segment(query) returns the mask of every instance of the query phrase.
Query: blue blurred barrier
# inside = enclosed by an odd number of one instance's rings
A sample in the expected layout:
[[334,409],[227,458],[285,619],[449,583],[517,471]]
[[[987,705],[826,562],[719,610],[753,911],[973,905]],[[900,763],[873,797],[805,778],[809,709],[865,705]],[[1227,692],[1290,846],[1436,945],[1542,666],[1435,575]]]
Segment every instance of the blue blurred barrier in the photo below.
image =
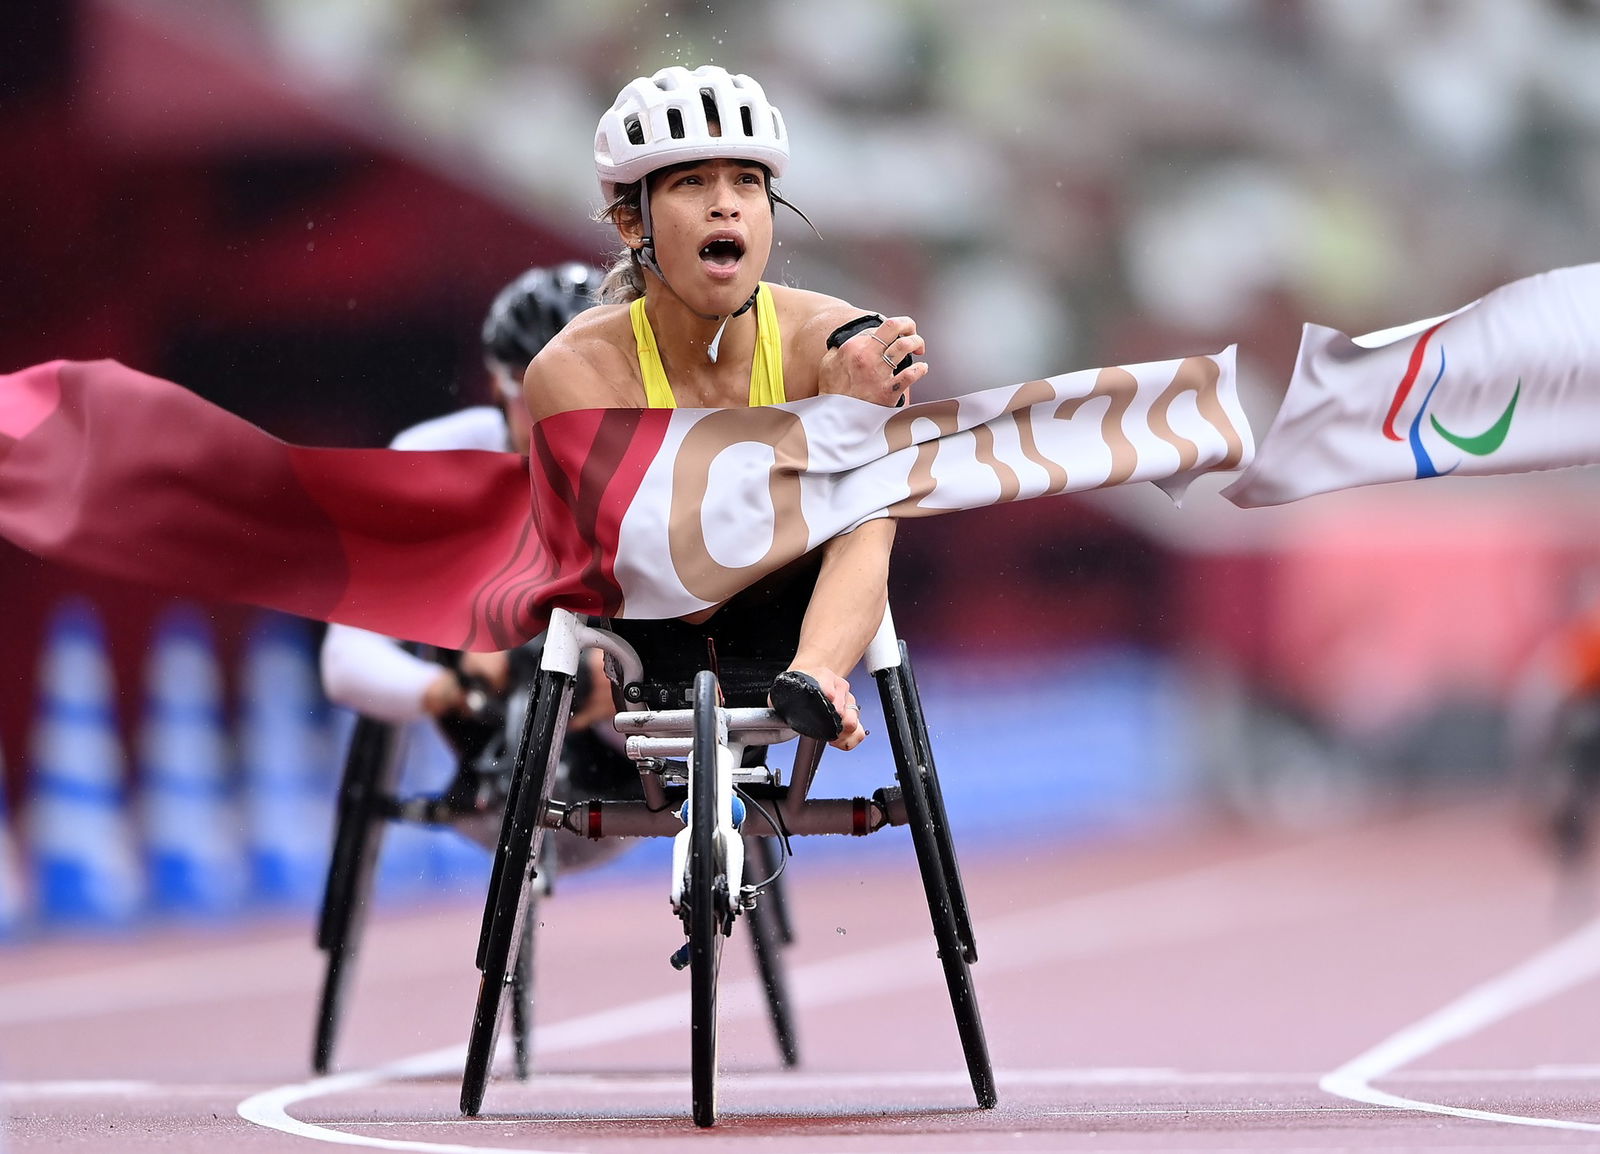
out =
[[[116,689],[104,631],[94,606],[75,600],[61,604],[49,627],[40,662],[28,779],[16,838],[0,793],[0,942],[25,938],[36,930],[126,927],[149,915],[224,919],[260,907],[312,910],[321,899],[330,855],[338,778],[353,715],[329,707],[319,685],[313,629],[300,619],[263,614],[247,639],[239,672],[239,697],[230,728],[224,674],[205,613],[192,606],[175,607],[158,620],[146,658],[138,746],[137,805],[129,796],[125,755],[115,713]],[[491,855],[453,831],[395,822],[385,829],[375,897],[403,904],[437,895],[482,895]],[[437,793],[455,771],[453,755],[432,725],[417,724],[406,735],[399,794]]]
[[[1026,841],[1060,843],[1169,818],[1192,800],[1195,768],[1192,724],[1183,672],[1164,654],[1131,646],[1110,645],[1024,659],[982,658],[933,651],[915,665],[946,806],[959,849],[1013,848]],[[873,733],[871,742],[828,766],[830,772],[881,777],[894,773],[887,741],[878,741],[881,713],[870,683],[864,723]]]
[[[140,751],[146,889],[123,786],[124,762],[113,713],[114,689],[102,631],[91,607],[77,601],[63,606],[51,628],[41,670],[28,806],[28,867],[19,875],[0,797],[0,940],[28,933],[31,924],[125,925],[145,912],[223,917],[253,905],[310,910],[320,901],[330,855],[336,788],[353,715],[329,708],[319,686],[312,628],[298,619],[264,615],[245,645],[238,710],[238,779],[232,777],[222,678],[208,624],[199,612],[179,609],[162,619],[148,657]],[[1023,663],[983,663],[934,654],[919,670],[953,830],[964,849],[1059,840],[1158,819],[1190,801],[1195,766],[1181,674],[1166,658],[1136,649],[1109,648]],[[481,896],[491,855],[453,831],[393,822],[384,831],[374,896],[402,904],[435,895]],[[454,772],[453,755],[432,725],[416,724],[405,735],[399,795],[438,792]],[[875,736],[857,753],[830,759],[828,778],[840,793],[893,776],[886,743]],[[601,875],[665,868],[648,841]],[[799,849],[809,861],[862,850],[809,838]],[[866,725],[881,727],[868,685]],[[899,839],[889,838],[880,848],[899,851]]]
[[1116,829],[1136,828],[1171,816],[1192,802],[1196,769],[1194,724],[1184,672],[1166,654],[1129,645],[1104,645],[1042,658],[978,661],[938,653],[916,664],[945,799],[956,834],[977,847],[989,841],[1004,845],[1019,836],[1058,840]]
[[485,894],[492,867],[492,856],[489,850],[453,831],[440,831],[435,837],[432,844],[431,876],[436,890],[453,894],[462,894],[480,898]]
[[114,713],[115,692],[101,624],[93,609],[81,600],[60,606],[49,626],[39,679],[39,709],[32,731],[31,757],[33,773],[28,808],[28,834],[40,916],[45,922],[81,926],[122,926],[131,923],[142,910],[145,890],[126,804],[124,755]]
[[311,629],[298,619],[270,615],[262,619],[247,641],[241,693],[240,754],[243,769],[247,840],[255,897],[267,905],[310,909],[320,901],[330,852],[336,783],[328,729],[328,710],[319,685]]
[[3,750],[0,750],[0,941],[13,941],[26,934],[30,920],[30,896],[25,880],[17,842],[14,835],[4,785],[6,779]]
[[231,749],[224,716],[223,683],[210,628],[198,610],[184,606],[168,612],[159,623],[145,669],[145,708],[140,735],[141,798],[146,860],[153,909],[165,913],[214,917],[237,913],[246,902],[248,881],[241,824],[229,788]]

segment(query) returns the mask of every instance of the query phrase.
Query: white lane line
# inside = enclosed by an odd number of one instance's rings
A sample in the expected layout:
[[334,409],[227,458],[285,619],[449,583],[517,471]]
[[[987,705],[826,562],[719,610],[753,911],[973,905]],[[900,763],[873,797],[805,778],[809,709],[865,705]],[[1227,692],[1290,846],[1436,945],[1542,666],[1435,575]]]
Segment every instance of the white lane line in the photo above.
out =
[[[1364,840],[1370,830],[1229,861],[979,922],[980,980],[1062,959],[1234,933],[1248,926],[1321,919],[1345,905],[1360,909],[1371,905],[1371,894],[1356,889],[1307,907],[1302,881],[1292,876],[1293,868],[1319,864],[1330,844]],[[291,1105],[400,1078],[459,1074],[465,1061],[464,1044],[365,1072],[353,1072],[270,1089],[240,1102],[237,1111],[247,1121],[297,1136],[340,1144],[455,1154],[471,1148],[357,1135],[296,1119],[287,1112]],[[789,972],[790,997],[799,1007],[836,1004],[943,983],[930,934],[807,965]],[[538,1028],[535,1049],[542,1056],[686,1027],[689,1016],[686,990]],[[766,1013],[756,979],[723,985],[718,994],[722,1022]]]
[[1496,1112],[1423,1101],[1378,1090],[1371,1084],[1446,1044],[1468,1036],[1530,1006],[1536,1005],[1600,974],[1600,923],[1599,919],[1496,978],[1481,985],[1427,1017],[1402,1030],[1322,1078],[1319,1086],[1327,1093],[1375,1105],[1428,1112],[1478,1120],[1564,1130],[1600,1132],[1600,1123]]
[[1254,1107],[1206,1107],[1196,1108],[1182,1107],[1162,1108],[1063,1110],[1041,1111],[1041,1116],[1060,1117],[1137,1116],[1151,1115],[1170,1116],[1209,1115],[1257,1115],[1366,1113],[1365,1108],[1326,1106],[1304,1107],[1276,1106]]
[[[308,950],[304,931],[289,937],[178,952],[160,958],[10,983],[0,987],[0,1026],[96,1017],[197,1003],[220,1002],[302,991],[312,979],[315,957]],[[392,949],[397,967],[392,976],[405,979],[457,972],[456,958],[442,959],[436,951]]]
[[524,1147],[512,1148],[451,1144],[392,1139],[352,1133],[298,1120],[287,1114],[288,1105],[311,1098],[360,1089],[388,1081],[414,1077],[427,1077],[452,1069],[461,1070],[465,1056],[464,1044],[418,1055],[380,1068],[326,1076],[306,1082],[282,1086],[251,1096],[239,1104],[236,1111],[246,1120],[292,1136],[335,1144],[387,1150],[423,1151],[432,1154],[558,1154]]
[[[606,1124],[648,1122],[682,1122],[683,1115],[611,1115],[579,1115],[525,1118],[521,1116],[514,1121],[517,1126],[543,1126],[577,1124]],[[509,1123],[503,1118],[480,1118],[424,1119],[377,1121],[362,1119],[348,1119],[325,1124],[360,1128],[451,1126],[505,1126]]]
[[0,1081],[0,1099],[12,1100],[82,1098],[140,1098],[163,1100],[180,1097],[201,1098],[231,1098],[251,1090],[248,1084],[163,1083],[118,1079],[77,1080]]
[[1408,1071],[1404,1076],[1406,1081],[1427,1082],[1497,1083],[1508,1081],[1585,1081],[1600,1080],[1600,1066],[1589,1065],[1548,1064],[1524,1069],[1479,1069]]
[[54,1080],[56,1081],[12,1082],[0,1083],[0,1098],[57,1098],[102,1096],[115,1097],[138,1097],[149,1096],[165,1088],[151,1082],[122,1080]]
[[[1188,1071],[1169,1068],[1103,1068],[1009,1069],[997,1070],[997,1079],[1007,1088],[1129,1087],[1133,1088],[1302,1086],[1317,1087],[1325,1075],[1316,1072]],[[794,1070],[779,1072],[725,1071],[722,1076],[742,1091],[783,1091],[793,1089],[820,1092],[851,1090],[874,1085],[898,1089],[967,1089],[971,1084],[965,1071],[952,1069],[935,1071],[809,1072]],[[659,1091],[686,1092],[690,1082],[687,1072],[562,1073],[538,1073],[538,1088],[551,1094],[582,1094],[607,1095],[647,1094]],[[1524,1069],[1467,1069],[1419,1071],[1405,1075],[1407,1081],[1471,1085],[1480,1084],[1600,1081],[1600,1066],[1541,1066]]]
[[[1105,1068],[999,1069],[996,1076],[1005,1088],[1102,1087],[1167,1088],[1190,1086],[1316,1086],[1324,1075],[1312,1072],[1193,1071],[1165,1067],[1109,1067]],[[842,1072],[810,1072],[795,1070],[780,1073],[727,1071],[722,1076],[743,1091],[779,1091],[834,1092],[872,1086],[904,1090],[939,1089],[964,1090],[970,1084],[966,1073],[953,1070]],[[245,1084],[164,1083],[116,1079],[0,1081],[0,1099],[15,1100],[110,1097],[164,1099],[226,1097],[250,1092]],[[690,1080],[685,1072],[597,1072],[589,1073],[542,1072],[538,1076],[539,1090],[552,1094],[637,1095],[686,1092]],[[1600,1065],[1543,1065],[1528,1068],[1440,1069],[1406,1072],[1407,1082],[1481,1084],[1600,1081]],[[328,1125],[468,1124],[479,1119],[458,1118],[380,1122],[364,1118],[322,1123]],[[537,1122],[548,1119],[523,1118],[518,1121]]]

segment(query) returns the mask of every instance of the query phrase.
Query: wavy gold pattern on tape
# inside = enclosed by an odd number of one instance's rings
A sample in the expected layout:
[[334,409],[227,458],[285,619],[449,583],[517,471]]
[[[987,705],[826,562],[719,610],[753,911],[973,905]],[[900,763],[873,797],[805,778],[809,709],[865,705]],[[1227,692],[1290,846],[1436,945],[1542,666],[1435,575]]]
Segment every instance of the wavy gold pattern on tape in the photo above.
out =
[[1124,483],[1133,475],[1138,463],[1137,450],[1123,429],[1123,421],[1138,390],[1138,379],[1124,368],[1108,367],[1099,371],[1093,388],[1084,396],[1064,401],[1054,412],[1055,420],[1071,420],[1084,404],[1099,397],[1108,397],[1109,404],[1101,422],[1102,437],[1111,455],[1111,470],[1101,486],[1109,486]]
[[923,515],[944,511],[924,508],[920,502],[934,489],[933,463],[938,453],[941,440],[959,430],[959,403],[953,399],[924,404],[896,412],[886,423],[883,430],[889,455],[913,445],[912,424],[919,419],[932,421],[938,430],[938,437],[927,440],[917,446],[917,454],[908,476],[909,495],[890,507],[889,512],[897,516]]
[[1218,392],[1220,366],[1209,357],[1190,357],[1180,363],[1172,380],[1152,405],[1149,418],[1150,428],[1155,435],[1179,451],[1179,473],[1190,471],[1199,461],[1200,445],[1174,431],[1170,423],[1170,409],[1177,397],[1186,392],[1194,392],[1199,415],[1222,436],[1228,455],[1213,468],[1224,470],[1236,467],[1242,460],[1245,452],[1243,438],[1228,416]]
[[1020,385],[1007,406],[1017,431],[1020,448],[1025,458],[1045,470],[1048,479],[1047,486],[1041,495],[1051,495],[1064,491],[1070,482],[1069,472],[1062,464],[1047,457],[1039,450],[1033,428],[1033,408],[1055,398],[1056,390],[1045,380],[1036,380]]
[[[799,416],[777,407],[720,410],[700,418],[686,433],[674,460],[668,532],[670,556],[678,579],[690,594],[712,604],[722,601],[785,562],[804,553],[809,541],[809,528],[802,509],[800,475],[808,465],[808,437]],[[726,567],[712,557],[706,544],[701,509],[708,491],[711,465],[720,454],[741,444],[763,444],[772,450],[774,461],[768,473],[768,490],[773,512],[773,538],[761,559],[746,566]]]
[[974,427],[972,431],[975,439],[975,454],[978,461],[993,472],[998,480],[1000,489],[999,502],[1015,501],[1021,490],[1021,482],[1016,472],[997,455],[994,425],[986,423]]

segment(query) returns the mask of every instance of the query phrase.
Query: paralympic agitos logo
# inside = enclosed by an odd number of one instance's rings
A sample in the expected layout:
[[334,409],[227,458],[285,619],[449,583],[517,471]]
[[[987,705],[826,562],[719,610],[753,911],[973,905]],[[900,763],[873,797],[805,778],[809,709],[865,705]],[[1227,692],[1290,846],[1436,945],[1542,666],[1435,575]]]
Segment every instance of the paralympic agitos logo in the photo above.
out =
[[[1460,462],[1442,470],[1437,467],[1422,441],[1421,428],[1425,414],[1434,431],[1447,442],[1463,452],[1476,456],[1487,456],[1499,449],[1507,437],[1520,395],[1521,381],[1519,377],[1511,398],[1495,422],[1483,432],[1475,435],[1463,435],[1452,432],[1428,411],[1446,371],[1447,360],[1443,342],[1438,345],[1438,370],[1410,423],[1406,438],[1415,460],[1417,479],[1446,475],[1454,471]],[[1398,442],[1403,439],[1395,427],[1398,415],[1422,370],[1429,341],[1445,322],[1441,321],[1424,331],[1413,350],[1406,371],[1395,392],[1382,427],[1383,436]]]

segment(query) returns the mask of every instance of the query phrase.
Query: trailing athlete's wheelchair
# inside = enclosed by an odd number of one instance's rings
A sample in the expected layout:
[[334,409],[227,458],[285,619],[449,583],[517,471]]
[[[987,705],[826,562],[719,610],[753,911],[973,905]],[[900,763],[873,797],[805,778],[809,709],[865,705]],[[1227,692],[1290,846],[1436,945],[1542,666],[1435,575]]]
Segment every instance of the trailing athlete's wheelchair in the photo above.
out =
[[[402,727],[358,715],[349,741],[337,804],[333,847],[317,929],[317,946],[327,957],[315,1025],[312,1065],[318,1075],[331,1070],[347,984],[359,949],[385,829],[391,821],[450,828],[491,851],[495,850],[513,772],[513,754],[535,691],[542,638],[511,653],[511,690],[501,700],[479,685],[469,688],[470,713],[439,722],[458,760],[453,778],[439,794],[401,797],[397,788],[405,734]],[[642,797],[633,765],[586,733],[556,737],[562,785],[557,794],[598,792],[613,799]],[[509,984],[516,1071],[521,1079],[529,1072],[533,941],[537,902],[549,894],[559,858],[553,840],[544,840],[540,851],[537,883],[527,888],[520,943]],[[799,1059],[784,992],[781,947],[792,940],[780,889],[775,881],[762,914],[749,924],[781,1057],[791,1067]],[[751,838],[751,851],[773,874],[780,873],[770,839]],[[455,654],[408,646],[427,658],[449,665]],[[617,762],[627,774],[617,789]]]
[[1600,809],[1600,692],[1590,691],[1571,695],[1558,709],[1545,756],[1553,783],[1548,822],[1551,840],[1559,863],[1576,871],[1588,862],[1593,853],[1596,814]]
[[[866,657],[879,689],[896,766],[896,782],[865,798],[812,798],[810,794],[824,742],[799,735],[766,705],[768,691],[792,650],[747,654],[714,624],[615,621],[600,629],[560,609],[552,617],[520,731],[478,946],[477,965],[482,974],[463,1078],[460,1109],[469,1116],[479,1113],[489,1081],[506,990],[513,991],[513,1009],[525,995],[524,961],[530,903],[537,891],[546,831],[562,828],[592,837],[674,837],[670,891],[688,940],[673,962],[690,970],[692,1113],[697,1125],[716,1122],[717,984],[722,941],[740,916],[750,917],[759,955],[782,921],[772,886],[782,866],[767,857],[747,872],[745,845],[774,846],[787,853],[787,838],[804,834],[868,834],[890,825],[909,825],[974,1094],[983,1108],[997,1102],[993,1075],[968,967],[976,958],[974,938],[912,668],[887,611]],[[600,648],[625,708],[614,720],[638,766],[642,800],[552,798],[581,651]],[[780,975],[763,961],[770,1006],[788,1057],[793,1049]],[[766,748],[799,738],[788,780],[765,764]],[[735,634],[743,641],[763,630]]]

